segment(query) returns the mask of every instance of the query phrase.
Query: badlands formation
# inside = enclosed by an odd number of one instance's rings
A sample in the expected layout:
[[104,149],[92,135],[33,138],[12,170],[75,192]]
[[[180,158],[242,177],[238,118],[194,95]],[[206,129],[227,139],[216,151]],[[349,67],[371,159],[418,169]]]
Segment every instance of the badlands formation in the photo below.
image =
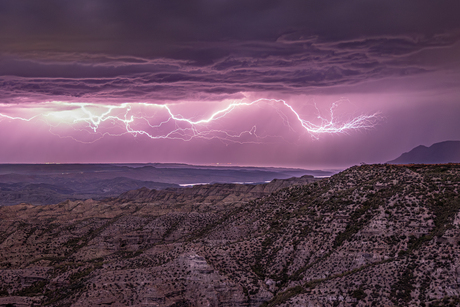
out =
[[37,206],[25,204],[0,207],[0,306],[322,306],[456,306],[460,304],[460,202],[459,198],[460,164],[444,164],[440,165],[365,165],[353,167],[331,177],[319,180],[306,176],[296,179],[276,180],[264,185],[215,184],[157,191],[144,188],[101,201],[66,201],[55,205]]

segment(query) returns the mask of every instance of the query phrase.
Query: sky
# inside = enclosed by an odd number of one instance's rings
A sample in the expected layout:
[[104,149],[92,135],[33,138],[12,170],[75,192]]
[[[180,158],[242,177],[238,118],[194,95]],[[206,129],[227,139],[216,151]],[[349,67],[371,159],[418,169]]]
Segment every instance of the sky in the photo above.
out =
[[55,163],[177,162],[195,164],[220,164],[317,168],[339,168],[361,163],[384,163],[419,145],[428,145],[447,140],[460,140],[460,2],[456,0],[432,1],[428,0],[169,0],[0,0],[0,163]]

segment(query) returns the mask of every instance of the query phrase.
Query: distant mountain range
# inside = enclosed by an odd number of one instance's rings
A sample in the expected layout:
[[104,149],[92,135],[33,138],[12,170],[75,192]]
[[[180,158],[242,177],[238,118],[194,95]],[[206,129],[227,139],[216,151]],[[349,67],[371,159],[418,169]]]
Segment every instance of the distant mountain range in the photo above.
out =
[[403,154],[397,158],[388,162],[392,164],[407,164],[411,163],[422,164],[443,163],[447,163],[451,162],[456,163],[460,162],[460,141],[445,141],[443,142],[436,143],[428,147],[421,145],[416,147],[410,151]]
[[102,199],[108,197],[114,197],[130,190],[145,188],[158,190],[209,183],[264,183],[275,179],[284,179],[306,175],[319,176],[323,177],[333,174],[327,171],[269,167],[210,166],[201,166],[181,164],[174,164],[150,163],[148,164],[0,164],[0,206],[27,203],[35,205],[53,204],[67,200]]

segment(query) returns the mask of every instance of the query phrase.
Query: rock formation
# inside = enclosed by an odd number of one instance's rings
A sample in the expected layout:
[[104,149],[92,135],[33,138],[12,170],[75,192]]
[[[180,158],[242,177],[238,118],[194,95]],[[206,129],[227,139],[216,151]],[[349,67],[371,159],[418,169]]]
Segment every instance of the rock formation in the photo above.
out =
[[100,201],[69,201],[54,205],[36,206],[24,204],[0,208],[0,306],[313,306],[457,306],[460,302],[460,201],[459,196],[460,164],[443,165],[366,165],[353,167],[331,177],[314,182],[306,178],[288,183],[276,182],[260,186],[230,185],[216,185],[158,191],[143,189],[126,193],[119,197]]

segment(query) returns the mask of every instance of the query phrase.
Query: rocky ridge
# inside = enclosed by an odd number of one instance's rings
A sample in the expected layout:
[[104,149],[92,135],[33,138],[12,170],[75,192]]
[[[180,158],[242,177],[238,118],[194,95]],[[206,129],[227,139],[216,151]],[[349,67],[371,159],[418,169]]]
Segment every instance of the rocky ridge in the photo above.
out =
[[161,193],[145,189],[123,194],[120,198],[103,201],[68,202],[47,206],[20,205],[0,208],[0,306],[28,306],[32,305],[67,306],[396,306],[457,306],[460,302],[460,202],[459,198],[460,164],[443,165],[366,165],[353,167],[331,177],[312,183],[277,188],[222,185],[220,194],[217,186],[204,186],[187,189],[183,196],[168,190]]

